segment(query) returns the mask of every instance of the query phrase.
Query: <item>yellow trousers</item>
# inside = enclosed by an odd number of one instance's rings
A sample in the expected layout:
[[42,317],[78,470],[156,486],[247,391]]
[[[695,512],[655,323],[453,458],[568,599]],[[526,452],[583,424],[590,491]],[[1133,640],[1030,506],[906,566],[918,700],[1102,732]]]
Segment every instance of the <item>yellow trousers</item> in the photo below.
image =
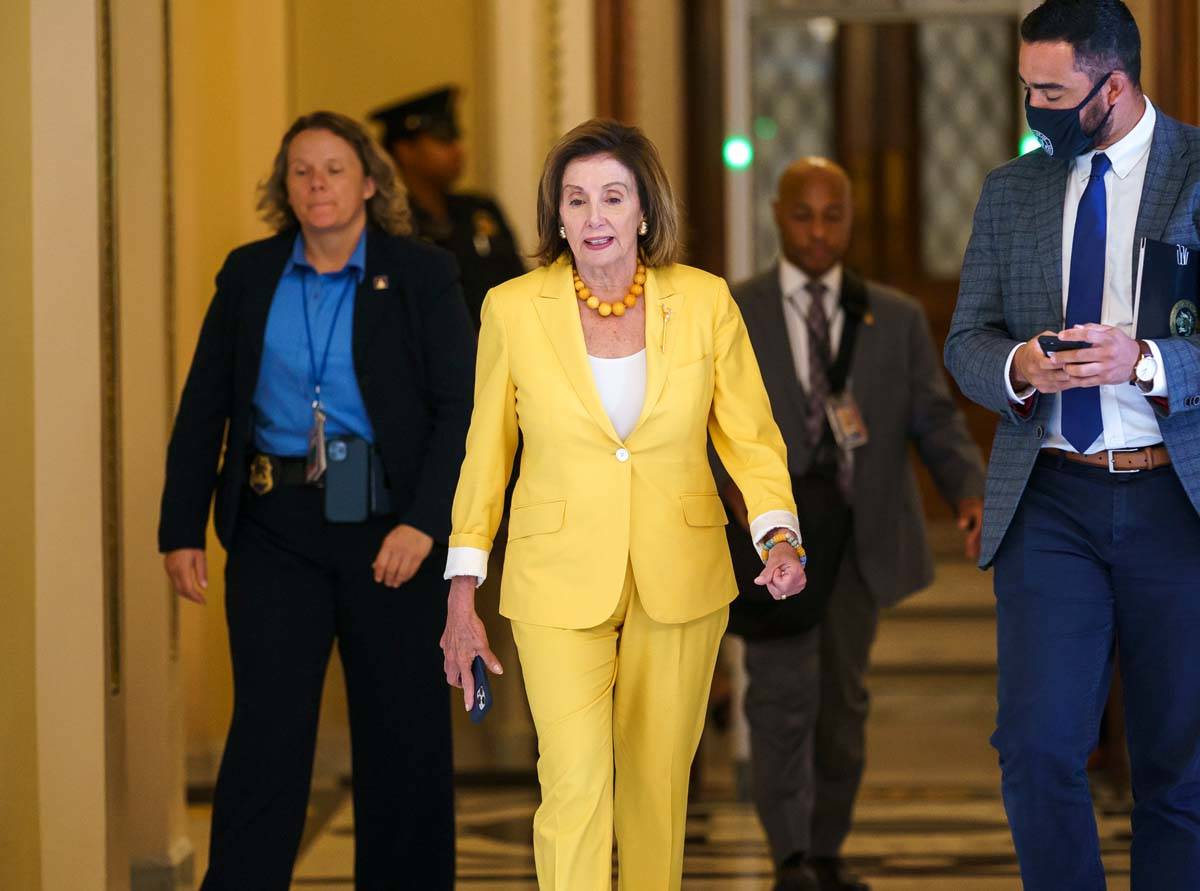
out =
[[615,827],[620,891],[677,891],[681,885],[690,765],[700,740],[717,651],[728,620],[728,607],[683,624],[658,624],[642,610],[630,567],[617,609],[607,622],[591,629],[569,630],[513,622],[513,631],[539,743],[538,771],[542,800],[534,818],[534,848],[539,887],[543,891],[611,891],[612,846]]

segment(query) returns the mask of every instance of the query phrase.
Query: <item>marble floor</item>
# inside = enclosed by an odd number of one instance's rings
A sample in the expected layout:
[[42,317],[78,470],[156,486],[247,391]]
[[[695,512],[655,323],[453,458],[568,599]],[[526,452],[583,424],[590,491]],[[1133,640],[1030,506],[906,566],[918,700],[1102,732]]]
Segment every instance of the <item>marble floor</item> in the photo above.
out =
[[[868,766],[853,831],[844,854],[876,891],[1015,891],[1021,887],[1000,797],[996,756],[987,743],[994,716],[994,630],[990,578],[958,558],[952,529],[937,529],[939,569],[936,585],[883,617],[870,676],[872,704],[868,743]],[[711,721],[702,744],[700,778],[689,813],[684,888],[690,891],[769,891],[771,868],[763,836],[751,806],[738,800],[729,736]],[[536,788],[511,771],[499,783],[475,772],[459,788],[459,888],[519,891],[536,889],[530,845],[530,822],[537,800]],[[293,878],[296,891],[352,889],[352,812],[344,790],[321,788],[314,795],[306,841]],[[1111,891],[1127,891],[1129,825],[1127,797],[1101,782],[1095,784],[1098,820]],[[194,805],[195,844],[202,850],[207,833],[207,809]]]

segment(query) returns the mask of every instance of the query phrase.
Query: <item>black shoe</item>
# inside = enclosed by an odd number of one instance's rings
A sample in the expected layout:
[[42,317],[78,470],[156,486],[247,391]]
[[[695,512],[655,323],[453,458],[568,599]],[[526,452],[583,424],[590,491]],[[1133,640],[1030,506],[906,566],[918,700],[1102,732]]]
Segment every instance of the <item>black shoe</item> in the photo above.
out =
[[817,877],[819,891],[870,891],[870,886],[848,871],[843,861],[839,858],[812,858],[809,862],[812,870]]
[[773,891],[822,891],[823,887],[817,875],[807,862],[801,861],[780,866],[776,872],[776,881],[773,887]]

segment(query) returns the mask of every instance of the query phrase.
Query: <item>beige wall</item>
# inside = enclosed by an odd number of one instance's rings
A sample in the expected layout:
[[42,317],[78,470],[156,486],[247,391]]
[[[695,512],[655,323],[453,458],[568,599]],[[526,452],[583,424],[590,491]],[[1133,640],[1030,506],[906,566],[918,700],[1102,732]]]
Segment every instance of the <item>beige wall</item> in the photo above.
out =
[[0,144],[5,145],[6,163],[0,165],[0,193],[5,196],[5,212],[0,218],[0,287],[5,323],[0,328],[0,380],[5,381],[5,413],[8,435],[0,438],[0,491],[5,492],[5,510],[0,512],[0,565],[3,569],[4,620],[0,625],[0,779],[0,888],[37,890],[41,887],[35,667],[35,582],[34,485],[30,469],[34,463],[32,248],[30,222],[32,215],[32,156],[30,11],[29,0],[13,0],[6,8],[6,26],[0,30],[0,82],[5,83],[5,113],[0,116]]
[[[227,253],[238,244],[270,234],[255,214],[255,186],[266,174],[288,120],[285,60],[285,0],[243,3],[238,0],[175,0],[171,6],[171,48],[173,72],[173,157],[176,275],[174,351],[175,398],[182,388],[204,314],[211,299],[214,277]],[[209,533],[209,605],[182,604],[180,622],[184,685],[185,736],[190,779],[213,780],[231,709],[231,683],[223,601],[223,552]]]
[[447,83],[460,86],[459,119],[468,153],[462,188],[478,188],[482,182],[480,156],[487,149],[481,122],[481,103],[486,101],[481,70],[483,59],[481,16],[484,4],[476,0],[438,0],[434,2],[381,2],[377,0],[287,0],[288,12],[290,68],[290,112],[297,115],[319,109],[335,110],[365,121],[368,111],[411,94]]

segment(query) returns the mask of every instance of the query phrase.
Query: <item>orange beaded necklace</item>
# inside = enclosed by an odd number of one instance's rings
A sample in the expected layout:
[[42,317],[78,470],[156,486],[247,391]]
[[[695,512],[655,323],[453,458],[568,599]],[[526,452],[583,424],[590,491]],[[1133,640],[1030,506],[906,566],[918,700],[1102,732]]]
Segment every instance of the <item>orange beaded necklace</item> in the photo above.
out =
[[635,306],[639,295],[643,294],[646,277],[646,271],[644,265],[639,261],[631,286],[623,299],[610,303],[602,301],[591,293],[580,277],[576,268],[572,268],[574,287],[578,298],[602,317],[614,316],[619,317],[625,313],[626,309]]

